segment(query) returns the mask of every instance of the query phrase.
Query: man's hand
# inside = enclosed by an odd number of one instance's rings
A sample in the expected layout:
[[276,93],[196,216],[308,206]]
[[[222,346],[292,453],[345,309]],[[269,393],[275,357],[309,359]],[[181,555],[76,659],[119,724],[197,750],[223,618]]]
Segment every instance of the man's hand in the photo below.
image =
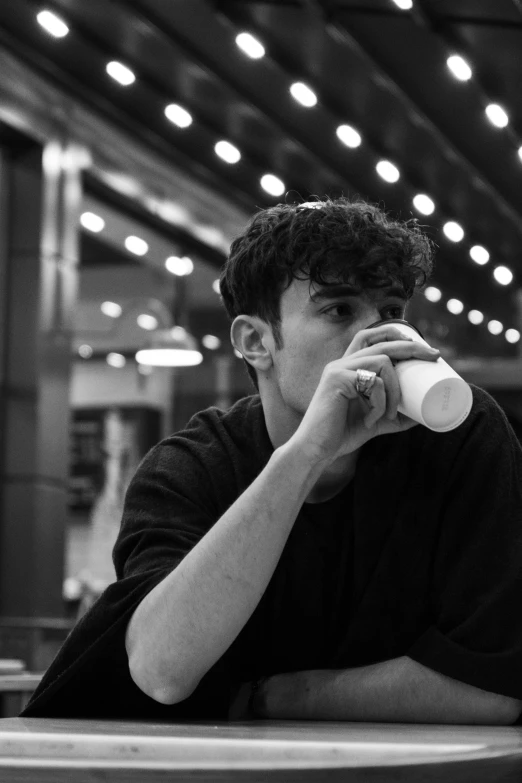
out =
[[[398,432],[416,426],[416,422],[401,414],[397,410],[401,395],[394,362],[413,358],[435,362],[439,357],[439,351],[412,339],[406,339],[396,326],[391,324],[360,331],[341,358],[326,365],[315,393],[301,423],[292,438],[313,461],[328,465],[337,459],[358,450],[365,442],[378,435]],[[369,370],[378,373],[368,401],[362,398],[355,389],[357,369]]]
[[403,655],[402,657],[353,669],[300,671],[275,675],[265,680],[254,701],[254,717],[272,719],[323,720],[377,722],[506,725],[513,724],[522,712],[522,701],[475,687],[441,674]]

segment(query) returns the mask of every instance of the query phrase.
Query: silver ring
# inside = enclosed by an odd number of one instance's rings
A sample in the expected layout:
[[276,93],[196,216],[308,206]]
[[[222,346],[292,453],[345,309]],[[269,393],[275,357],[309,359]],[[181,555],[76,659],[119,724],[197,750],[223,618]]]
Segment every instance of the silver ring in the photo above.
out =
[[368,400],[370,399],[372,389],[374,385],[377,376],[376,372],[359,369],[356,372],[355,390],[359,395]]

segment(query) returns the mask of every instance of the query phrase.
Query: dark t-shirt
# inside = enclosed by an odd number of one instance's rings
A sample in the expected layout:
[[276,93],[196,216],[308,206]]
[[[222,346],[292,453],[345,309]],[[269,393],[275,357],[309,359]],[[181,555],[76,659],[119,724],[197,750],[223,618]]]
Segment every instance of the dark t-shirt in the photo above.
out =
[[124,643],[126,624],[137,605],[183,558],[261,472],[273,452],[258,395],[245,398],[225,412],[212,408],[194,416],[184,430],[164,440],[143,459],[127,491],[121,530],[114,551],[117,578],[72,631],[23,713],[28,716],[110,717],[174,721],[182,719],[224,719],[239,683],[264,674],[308,669],[356,667],[406,655],[439,672],[477,687],[521,699],[522,687],[522,450],[501,409],[486,392],[473,386],[474,402],[470,417],[452,433],[438,434],[419,426],[403,433],[376,437],[361,448],[354,480],[327,503],[304,504],[293,526],[273,576],[254,613],[230,647],[206,675],[189,698],[175,705],[160,705],[141,692],[130,677]]

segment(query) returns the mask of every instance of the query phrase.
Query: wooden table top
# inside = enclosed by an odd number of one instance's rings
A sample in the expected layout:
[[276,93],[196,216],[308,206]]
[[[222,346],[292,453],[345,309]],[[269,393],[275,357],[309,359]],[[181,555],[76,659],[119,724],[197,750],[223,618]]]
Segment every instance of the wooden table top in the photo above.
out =
[[277,721],[168,724],[54,719],[0,718],[0,780],[81,783],[112,781],[131,783],[165,780],[174,781],[285,781],[318,781],[371,781],[377,783],[395,781],[461,783],[522,781],[522,727],[496,727]]

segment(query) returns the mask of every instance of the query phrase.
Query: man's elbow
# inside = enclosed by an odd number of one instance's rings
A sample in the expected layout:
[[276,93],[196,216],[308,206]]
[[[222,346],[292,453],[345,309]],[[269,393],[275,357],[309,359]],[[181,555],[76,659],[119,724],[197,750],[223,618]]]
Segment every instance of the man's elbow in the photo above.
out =
[[190,685],[187,683],[181,683],[175,680],[170,672],[167,676],[154,675],[149,665],[142,666],[135,658],[129,658],[129,670],[131,678],[138,688],[146,695],[161,704],[168,705],[173,705],[185,700],[192,694],[195,689],[196,685]]

